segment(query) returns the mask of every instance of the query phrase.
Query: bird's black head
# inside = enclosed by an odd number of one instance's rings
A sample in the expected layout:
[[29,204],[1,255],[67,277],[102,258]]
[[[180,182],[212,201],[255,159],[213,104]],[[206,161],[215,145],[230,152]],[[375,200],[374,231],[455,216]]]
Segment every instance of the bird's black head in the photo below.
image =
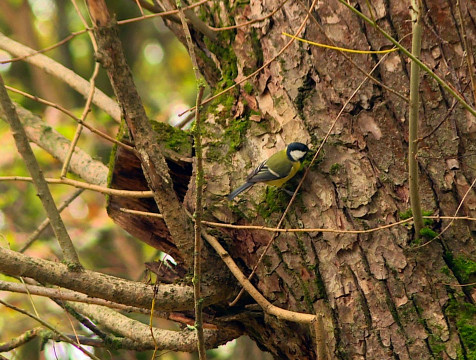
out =
[[301,161],[303,159],[309,150],[309,149],[305,144],[297,142],[293,142],[288,145],[286,150],[286,154],[289,160],[294,161],[292,162]]

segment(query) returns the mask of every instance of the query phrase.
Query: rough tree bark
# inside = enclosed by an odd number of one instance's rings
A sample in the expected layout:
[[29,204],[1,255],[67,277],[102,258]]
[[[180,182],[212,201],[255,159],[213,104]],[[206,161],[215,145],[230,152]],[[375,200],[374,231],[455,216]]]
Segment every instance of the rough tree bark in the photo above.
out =
[[[474,288],[456,286],[476,280],[475,226],[469,222],[457,221],[442,237],[419,249],[412,249],[413,232],[410,227],[397,226],[369,234],[300,233],[279,235],[259,267],[254,282],[263,295],[276,305],[288,309],[322,315],[327,357],[342,359],[474,359],[476,355],[476,292]],[[338,52],[295,42],[287,51],[257,76],[212,102],[207,108],[204,139],[207,220],[275,226],[289,200],[286,194],[258,185],[232,203],[226,202],[225,195],[244,180],[251,168],[289,142],[298,141],[319,145],[342,106],[365,77]],[[409,209],[407,162],[408,103],[371,81],[367,81],[337,123],[316,166],[311,171],[285,222],[288,228],[368,229],[399,221],[399,213]],[[458,104],[450,111],[454,100],[425,73],[421,82],[421,136],[432,133],[421,141],[419,155],[422,207],[433,214],[452,216],[476,176],[475,161],[476,120]],[[288,40],[281,32],[294,33],[306,15],[307,5],[298,1],[287,3],[269,19],[245,27],[218,33],[218,41],[210,41],[199,32],[193,33],[202,73],[216,93],[246,76],[277,54]],[[463,53],[461,25],[456,4],[450,1],[423,1],[425,24],[421,59],[460,92],[474,106],[468,69]],[[248,315],[252,300],[245,297],[233,308],[234,318],[260,346],[280,359],[317,359],[315,338],[310,327],[281,321],[259,312]],[[346,48],[380,50],[390,43],[336,0],[319,2],[301,35],[309,40],[329,44],[331,40]],[[411,48],[409,2],[381,0],[369,2],[360,0],[352,3],[404,45]],[[196,11],[207,24],[218,27],[242,23],[272,12],[279,4],[275,1],[251,1],[245,4],[238,2],[209,2]],[[232,256],[248,275],[271,237],[270,233],[248,230],[232,231],[214,232],[221,239]],[[374,74],[377,79],[398,92],[408,96],[409,60],[395,51],[383,61]],[[476,41],[476,6],[474,2],[460,1],[469,44]],[[369,72],[382,55],[351,55],[354,61]],[[458,215],[475,216],[476,193],[471,189]],[[430,226],[440,232],[449,221],[437,221]],[[168,26],[182,39],[182,29],[171,21]],[[184,202],[190,206],[193,189],[189,189]],[[230,312],[227,307],[213,310],[216,315]]]

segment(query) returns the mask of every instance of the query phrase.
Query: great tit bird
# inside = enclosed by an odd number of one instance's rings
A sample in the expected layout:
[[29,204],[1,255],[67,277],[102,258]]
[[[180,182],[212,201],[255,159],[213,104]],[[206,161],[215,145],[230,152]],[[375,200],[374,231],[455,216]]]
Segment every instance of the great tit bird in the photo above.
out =
[[292,142],[284,149],[274,154],[269,158],[261,163],[247,178],[247,182],[230,193],[227,197],[229,201],[233,200],[237,195],[254,185],[256,183],[260,182],[279,187],[281,186],[295,175],[301,166],[301,162],[309,150],[309,149],[305,144],[297,142]]

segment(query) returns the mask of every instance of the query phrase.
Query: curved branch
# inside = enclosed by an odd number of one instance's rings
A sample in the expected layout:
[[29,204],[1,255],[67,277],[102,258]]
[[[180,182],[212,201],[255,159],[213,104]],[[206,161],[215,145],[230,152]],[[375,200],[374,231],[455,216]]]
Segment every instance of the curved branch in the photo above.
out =
[[218,241],[217,239],[204,231],[202,231],[202,235],[206,240],[216,251],[237,280],[250,295],[263,309],[268,314],[276,316],[278,319],[290,321],[299,323],[312,324],[317,320],[317,315],[291,311],[280,308],[272,304],[256,289],[242,272],[234,261]]
[[[4,34],[0,33],[0,48],[16,56],[21,57],[26,56],[25,61],[40,68],[49,74],[54,76],[66,83],[86,98],[87,98],[90,87],[89,82],[71,70],[65,67],[59,63],[44,55],[38,53],[34,50],[5,36]],[[107,113],[114,119],[120,123],[121,118],[121,112],[118,105],[109,97],[100,90],[96,89],[93,99],[93,103]],[[34,54],[36,55],[29,56],[29,55]]]
[[[120,314],[111,309],[95,305],[79,303],[69,304],[77,311],[85,315],[94,319],[109,330],[115,333],[130,339],[143,346],[143,350],[153,349],[192,352],[196,351],[196,346],[197,338],[195,330],[186,328],[180,331],[175,331],[153,328],[155,343],[151,334],[149,326]],[[242,335],[242,331],[232,328],[221,329],[217,330],[204,329],[205,342],[206,348],[214,348],[238,337]]]

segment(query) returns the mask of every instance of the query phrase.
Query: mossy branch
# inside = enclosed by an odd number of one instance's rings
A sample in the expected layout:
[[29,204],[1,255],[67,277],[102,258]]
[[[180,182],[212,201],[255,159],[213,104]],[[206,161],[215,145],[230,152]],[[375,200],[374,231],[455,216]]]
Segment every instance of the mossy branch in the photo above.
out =
[[[417,154],[418,148],[418,140],[419,102],[420,67],[413,59],[411,63],[410,84],[409,124],[409,140],[408,163],[410,196],[412,212],[414,217],[415,239],[420,238],[420,231],[423,227],[423,223],[419,191],[419,180]],[[412,25],[412,54],[415,58],[419,58],[421,50],[422,28],[421,5],[420,0],[412,0],[412,5],[411,12],[413,24]]]

